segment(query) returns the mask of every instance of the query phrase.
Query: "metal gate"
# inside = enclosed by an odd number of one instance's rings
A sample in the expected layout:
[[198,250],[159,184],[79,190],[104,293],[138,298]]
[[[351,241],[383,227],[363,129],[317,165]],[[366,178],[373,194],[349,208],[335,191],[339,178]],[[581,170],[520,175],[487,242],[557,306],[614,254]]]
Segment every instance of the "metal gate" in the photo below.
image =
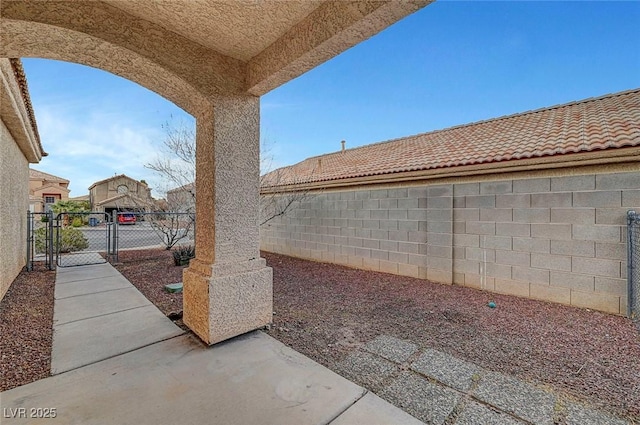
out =
[[66,267],[105,263],[113,253],[112,234],[114,226],[109,214],[102,212],[64,212],[57,215],[52,230],[53,249],[56,256],[56,265],[60,267]]
[[627,213],[628,237],[627,246],[628,250],[627,261],[628,293],[627,316],[631,318],[640,318],[640,214],[632,210]]
[[53,267],[53,244],[51,238],[54,220],[52,212],[44,213],[35,213],[28,211],[27,214],[27,262],[26,267],[28,271],[33,271],[35,261],[43,261],[46,268],[52,271]]
[[113,262],[118,262],[118,250],[159,249],[167,250],[178,245],[195,245],[195,218],[192,213],[180,212],[119,212],[115,211],[111,214],[100,212],[64,212],[55,216],[51,213],[35,213],[27,212],[27,270],[33,270],[35,261],[44,261],[48,269],[53,269],[54,265],[65,267]]

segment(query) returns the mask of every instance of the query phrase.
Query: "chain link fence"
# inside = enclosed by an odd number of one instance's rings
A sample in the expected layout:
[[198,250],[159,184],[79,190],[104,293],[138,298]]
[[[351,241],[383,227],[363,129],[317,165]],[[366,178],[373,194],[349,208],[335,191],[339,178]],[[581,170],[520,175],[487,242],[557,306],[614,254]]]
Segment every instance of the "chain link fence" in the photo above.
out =
[[195,245],[195,217],[194,213],[170,212],[117,212],[117,222],[115,238],[115,261],[119,261],[119,253],[123,251],[140,250],[168,250],[180,247]]
[[27,256],[26,267],[28,271],[34,270],[35,262],[43,262],[45,267],[51,271],[53,268],[53,244],[51,238],[54,220],[52,212],[44,213],[35,213],[28,211],[27,214]]
[[191,213],[165,212],[115,212],[111,214],[100,212],[64,212],[55,216],[51,213],[27,213],[27,270],[33,270],[35,261],[44,261],[47,269],[53,269],[54,265],[64,267],[112,262],[119,262],[120,251],[144,251],[144,258],[162,257],[168,250],[181,250],[192,256],[195,243],[195,215]]
[[62,212],[56,216],[52,237],[54,250],[56,254],[56,266],[63,267],[104,263],[109,260],[109,256],[113,253],[111,236],[113,231],[108,214],[99,212]]

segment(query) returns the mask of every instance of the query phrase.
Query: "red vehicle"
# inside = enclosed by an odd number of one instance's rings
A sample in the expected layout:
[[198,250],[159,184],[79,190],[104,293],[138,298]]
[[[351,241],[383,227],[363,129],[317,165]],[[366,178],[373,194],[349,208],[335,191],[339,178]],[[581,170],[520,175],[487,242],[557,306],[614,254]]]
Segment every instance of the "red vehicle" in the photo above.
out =
[[133,213],[119,213],[118,216],[118,223],[121,224],[135,224],[136,222],[136,215]]

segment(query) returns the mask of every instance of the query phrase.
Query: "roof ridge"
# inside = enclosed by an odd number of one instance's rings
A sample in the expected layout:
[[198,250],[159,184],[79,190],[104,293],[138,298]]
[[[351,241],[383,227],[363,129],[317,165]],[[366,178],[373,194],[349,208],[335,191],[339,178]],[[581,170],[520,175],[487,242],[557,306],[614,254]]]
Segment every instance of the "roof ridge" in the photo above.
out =
[[38,173],[43,174],[47,176],[52,177],[56,179],[61,180],[68,183],[71,181],[62,177],[51,174],[43,171],[37,170],[33,168],[29,167],[30,172],[32,171]]

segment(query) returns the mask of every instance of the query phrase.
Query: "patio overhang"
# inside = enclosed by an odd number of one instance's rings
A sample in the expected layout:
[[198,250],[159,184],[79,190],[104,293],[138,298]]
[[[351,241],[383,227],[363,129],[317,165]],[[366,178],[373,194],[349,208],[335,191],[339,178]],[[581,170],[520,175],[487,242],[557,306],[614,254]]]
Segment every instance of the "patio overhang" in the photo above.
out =
[[340,1],[312,0],[270,1],[266,0],[176,1],[145,0],[61,1],[3,0],[0,6],[0,57],[37,57],[70,61],[102,69],[131,80],[163,96],[194,116],[197,124],[196,181],[197,255],[184,275],[184,322],[205,342],[212,344],[266,325],[272,321],[272,274],[259,253],[259,184],[260,96],[335,56],[431,2],[427,0]]

